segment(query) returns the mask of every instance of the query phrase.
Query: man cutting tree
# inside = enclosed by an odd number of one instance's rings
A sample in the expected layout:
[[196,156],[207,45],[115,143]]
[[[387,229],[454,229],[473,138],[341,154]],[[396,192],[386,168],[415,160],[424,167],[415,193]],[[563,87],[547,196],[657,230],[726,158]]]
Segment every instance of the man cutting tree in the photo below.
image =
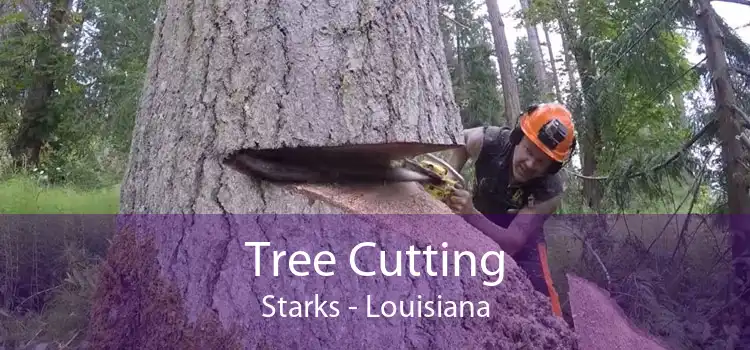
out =
[[561,201],[563,185],[558,173],[574,149],[576,141],[571,113],[563,105],[551,103],[532,106],[520,116],[518,126],[514,128],[491,126],[464,130],[465,145],[453,154],[449,162],[459,173],[469,158],[474,159],[476,183],[473,194],[463,189],[457,189],[447,203],[450,207],[478,229],[498,243],[500,247],[516,261],[527,274],[536,290],[550,297],[554,314],[562,316],[558,296],[553,285],[547,263],[547,252],[542,226],[547,217],[556,211]]

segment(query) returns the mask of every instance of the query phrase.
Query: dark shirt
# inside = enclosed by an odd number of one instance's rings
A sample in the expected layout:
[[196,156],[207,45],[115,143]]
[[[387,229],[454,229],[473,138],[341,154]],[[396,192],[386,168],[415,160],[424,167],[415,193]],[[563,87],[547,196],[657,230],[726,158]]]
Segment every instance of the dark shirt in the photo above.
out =
[[[507,229],[515,216],[506,212],[510,209],[521,209],[529,203],[531,197],[537,202],[545,201],[559,195],[562,191],[562,182],[557,174],[544,176],[520,185],[511,185],[512,173],[512,159],[514,146],[510,141],[511,129],[506,127],[489,126],[484,128],[484,136],[482,148],[475,164],[475,170],[476,184],[474,190],[473,202],[476,209],[497,225]],[[512,256],[517,260],[538,260],[536,245],[544,240],[544,235],[540,232],[534,232],[522,249]]]

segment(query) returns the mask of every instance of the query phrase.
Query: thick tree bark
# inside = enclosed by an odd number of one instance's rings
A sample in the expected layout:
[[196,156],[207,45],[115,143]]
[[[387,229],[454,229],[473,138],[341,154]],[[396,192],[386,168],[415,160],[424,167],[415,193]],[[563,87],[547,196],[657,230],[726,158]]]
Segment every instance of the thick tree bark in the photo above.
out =
[[[444,149],[458,144],[462,127],[453,95],[438,26],[437,7],[393,2],[376,3],[343,9],[320,4],[291,3],[280,8],[272,3],[265,8],[245,7],[242,2],[229,2],[218,9],[195,2],[174,0],[167,3],[167,14],[160,20],[168,30],[156,31],[150,59],[150,72],[132,142],[133,153],[122,191],[123,211],[187,213],[194,212],[217,212],[221,208],[210,198],[192,198],[197,194],[224,193],[225,189],[213,188],[226,173],[215,161],[236,150],[304,146],[332,146],[350,144],[412,143],[421,151]],[[244,200],[226,210],[249,210]],[[177,16],[172,7],[185,8],[191,16]],[[247,20],[241,14],[248,11]],[[416,151],[408,150],[402,156]]]
[[747,214],[750,214],[750,197],[745,177],[746,171],[742,163],[748,161],[747,151],[736,137],[743,132],[738,123],[742,120],[736,114],[736,99],[732,85],[720,28],[717,22],[717,16],[708,0],[698,0],[696,24],[701,34],[706,53],[707,65],[710,73],[719,127],[719,136],[722,146],[722,156],[725,169],[729,212],[732,216],[728,222],[732,236],[732,256],[734,272],[732,280],[732,290],[738,304],[733,307],[736,324],[739,328],[738,339],[735,340],[736,344],[750,344],[750,226],[747,222]]
[[519,92],[516,79],[513,73],[511,57],[504,29],[504,24],[500,12],[497,0],[486,0],[488,15],[492,30],[496,55],[498,63],[503,90],[506,124],[513,127],[517,118],[521,112]]
[[[396,251],[448,242],[449,248],[481,252],[500,249],[456,215],[442,215],[430,220],[381,217],[331,216],[303,217],[260,214],[413,213],[451,214],[449,209],[412,183],[364,188],[301,185],[283,186],[251,178],[222,166],[222,156],[243,148],[278,149],[299,146],[371,145],[370,151],[398,148],[393,157],[456,146],[461,128],[446,66],[435,1],[380,1],[333,7],[327,2],[278,2],[261,6],[235,0],[214,4],[185,0],[168,0],[158,19],[149,62],[149,71],[133,138],[130,164],[122,188],[122,213],[254,214],[210,217],[196,215],[172,220],[170,230],[137,229],[119,232],[105,263],[91,318],[92,348],[124,347],[142,349],[181,348],[351,348],[416,347],[463,348],[492,347],[573,348],[574,341],[565,323],[552,315],[548,300],[535,292],[514,261],[506,258],[504,283],[492,289],[467,270],[459,278],[425,277],[408,278],[360,277],[347,267],[348,253],[357,243],[373,241],[391,257]],[[487,300],[491,317],[426,320],[417,318],[367,319],[364,299],[369,293],[377,301],[428,298]],[[332,277],[254,276],[252,250],[241,243],[250,241],[270,241],[274,250],[333,251],[339,266]],[[311,301],[316,293],[327,300],[340,299],[341,314],[335,318],[262,318],[264,295]],[[378,265],[377,254],[363,256],[363,264]],[[215,227],[201,227],[200,221],[215,221]],[[349,311],[348,305],[360,306],[360,311]]]

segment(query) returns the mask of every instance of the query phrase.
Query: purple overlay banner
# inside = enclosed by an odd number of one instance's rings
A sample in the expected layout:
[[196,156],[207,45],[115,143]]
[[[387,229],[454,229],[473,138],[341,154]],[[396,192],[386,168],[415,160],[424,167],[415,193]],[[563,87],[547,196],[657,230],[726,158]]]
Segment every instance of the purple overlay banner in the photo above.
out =
[[[455,215],[337,215],[331,214],[145,215],[5,215],[1,217],[4,242],[21,239],[41,245],[52,237],[66,237],[66,241],[109,251],[103,263],[99,299],[111,304],[93,309],[123,318],[143,316],[128,313],[152,302],[157,309],[169,299],[193,323],[210,311],[223,325],[233,325],[248,333],[282,337],[286,334],[333,342],[360,339],[402,337],[409,331],[414,339],[424,340],[445,337],[468,327],[487,328],[490,335],[507,318],[553,317],[547,297],[537,293],[516,259],[504,252],[496,242],[470,224],[471,219]],[[544,221],[542,231],[548,240],[554,237],[578,238],[594,233],[609,235],[627,232],[647,240],[674,241],[683,233],[708,232],[715,235],[727,234],[724,224],[731,223],[737,227],[748,227],[749,218],[738,216],[660,215],[558,215],[545,218],[516,218],[527,223]],[[384,327],[396,333],[376,335]],[[298,340],[289,340],[289,344],[305,343]]]

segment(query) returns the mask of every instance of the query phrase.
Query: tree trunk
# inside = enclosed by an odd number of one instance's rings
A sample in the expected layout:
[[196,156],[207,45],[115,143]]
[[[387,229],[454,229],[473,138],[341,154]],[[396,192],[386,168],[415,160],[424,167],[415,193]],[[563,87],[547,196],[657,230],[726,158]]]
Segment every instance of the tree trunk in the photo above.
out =
[[502,20],[497,0],[486,0],[486,4],[488,11],[489,20],[491,25],[494,40],[494,44],[501,78],[501,83],[503,90],[505,113],[506,120],[509,126],[513,126],[517,118],[521,112],[519,92],[516,79],[513,74],[511,57],[504,29],[504,24]]
[[[463,32],[464,28],[456,23],[455,27],[456,37],[456,46],[455,50],[456,56],[456,63],[455,73],[457,82],[459,86],[463,88],[466,83],[466,64],[463,55],[464,41]],[[459,23],[462,23],[462,19],[461,12],[459,9],[460,4],[457,0],[453,2],[455,16],[455,20]]]
[[[595,176],[599,156],[601,152],[601,139],[600,130],[596,119],[597,111],[594,107],[593,101],[587,100],[585,110],[584,123],[585,134],[580,138],[582,159],[582,174],[586,176]],[[580,50],[581,52],[577,60],[582,81],[582,93],[584,97],[592,96],[593,92],[591,89],[594,78],[594,67],[588,50]],[[602,192],[602,185],[599,180],[588,179],[584,179],[583,184],[583,192],[587,202],[588,207],[597,213],[601,212]]]
[[[582,124],[585,131],[578,139],[581,145],[582,165],[582,173],[586,176],[593,176],[597,168],[597,160],[601,150],[601,139],[600,130],[596,118],[596,104],[592,98],[596,94],[592,89],[596,74],[596,67],[593,61],[590,47],[584,41],[579,39],[571,23],[569,14],[563,3],[558,3],[561,12],[559,20],[562,29],[563,43],[567,42],[571,46],[570,51],[575,59],[581,81],[581,94],[573,94],[573,109],[578,112],[573,115],[577,122]],[[583,194],[588,207],[599,214],[601,208],[602,194],[601,183],[597,180],[583,179]],[[586,33],[582,33],[581,37],[586,38]]]
[[[423,277],[361,277],[348,267],[348,253],[360,242],[375,242],[392,258],[396,251],[448,242],[448,248],[482,252],[499,248],[456,215],[394,217],[345,215],[312,215],[323,213],[417,213],[450,214],[449,209],[412,183],[365,188],[274,184],[240,174],[222,165],[221,157],[243,148],[278,150],[298,146],[369,145],[368,151],[385,151],[394,157],[451,147],[459,143],[460,119],[453,98],[442,45],[436,3],[417,1],[381,1],[334,7],[324,2],[291,2],[262,6],[235,0],[217,5],[187,0],[168,0],[158,17],[141,105],[134,131],[130,163],[122,187],[122,213],[177,213],[191,216],[159,216],[160,223],[146,222],[146,217],[123,216],[124,223],[142,225],[119,231],[106,260],[91,316],[90,338],[93,348],[161,349],[166,348],[396,348],[415,347],[462,348],[493,347],[572,348],[575,340],[563,321],[554,317],[548,300],[532,290],[531,284],[512,259],[506,259],[503,285],[487,288],[462,265],[460,278],[425,276],[425,265],[415,264]],[[385,300],[437,300],[486,300],[491,310],[487,319],[466,316],[429,323],[418,318],[367,318],[366,297],[371,294],[375,308]],[[272,242],[263,257],[273,261],[268,249],[315,253],[328,249],[336,258],[335,276],[294,277],[282,259],[282,275],[270,276],[267,263],[256,277],[253,248],[243,246],[243,242]],[[340,300],[338,317],[327,307],[329,318],[300,317],[261,316],[270,310],[263,305],[269,295],[288,300]],[[366,248],[359,266],[378,267],[377,253]],[[250,214],[210,216],[193,214]],[[314,216],[268,215],[284,213]]]
[[[527,22],[525,26],[529,45],[531,50],[534,69],[536,80],[539,85],[542,96],[538,97],[542,100],[539,102],[550,101],[552,97],[551,88],[547,75],[539,37],[537,27]],[[524,14],[528,11],[530,6],[528,0],[520,0],[521,7]]]
[[571,53],[570,46],[568,40],[565,35],[561,35],[561,40],[563,48],[565,66],[568,77],[569,83],[569,87],[571,96],[575,96],[578,90],[578,82],[576,76],[576,70],[573,64],[573,58],[571,57]]
[[563,99],[561,90],[556,66],[556,62],[549,34],[549,27],[547,23],[543,23],[543,29],[551,65],[553,82],[554,84],[555,94],[556,98],[559,103],[563,103]]
[[[458,144],[462,128],[452,92],[437,21],[437,6],[397,5],[389,2],[345,10],[322,7],[311,12],[324,11],[326,15],[320,18],[307,14],[293,16],[287,13],[305,10],[302,4],[264,10],[246,9],[251,19],[247,24],[234,18],[245,10],[226,6],[227,17],[191,2],[173,0],[168,3],[190,9],[196,18],[203,16],[230,23],[215,30],[211,26],[191,28],[194,23],[180,19],[176,12],[168,14],[164,20],[167,27],[186,26],[172,41],[157,40],[152,48],[151,69],[141,108],[132,143],[133,160],[123,185],[123,211],[168,212],[215,212],[220,209],[211,201],[188,199],[191,195],[211,186],[223,169],[209,161],[204,167],[194,166],[241,149],[270,149],[301,146],[332,146],[348,144],[406,143],[393,158],[453,147]],[[163,152],[161,144],[150,144],[152,134],[157,134],[164,144],[175,146],[174,152]],[[170,66],[173,61],[159,55],[180,55],[181,66]],[[185,45],[193,45],[203,56],[180,50]],[[428,22],[410,27],[415,16]],[[194,175],[164,180],[188,172]],[[232,210],[247,207],[242,200]],[[171,164],[167,169],[160,169],[162,164]],[[412,7],[418,8],[418,13],[410,13]],[[417,36],[407,40],[402,35]],[[275,15],[263,15],[270,10]],[[410,145],[418,150],[404,148]]]
[[696,23],[702,37],[706,53],[707,63],[711,78],[719,127],[718,131],[722,147],[722,154],[726,177],[726,190],[730,215],[729,226],[732,237],[732,256],[734,271],[732,290],[738,304],[731,308],[734,312],[734,322],[739,328],[738,338],[732,339],[736,347],[740,344],[750,344],[750,244],[750,229],[746,217],[750,212],[750,197],[748,193],[748,184],[744,181],[746,172],[742,163],[748,160],[747,151],[735,136],[741,135],[742,131],[738,124],[739,118],[736,114],[736,98],[730,82],[730,76],[721,31],[717,22],[717,16],[708,0],[698,0],[698,5]]
[[[584,41],[580,40],[571,22],[567,7],[562,2],[558,2],[560,14],[559,20],[564,43],[571,45],[570,51],[574,58],[581,81],[580,93],[574,90],[571,96],[571,103],[576,123],[582,126],[578,139],[582,165],[582,173],[586,176],[594,176],[598,165],[598,157],[601,152],[601,134],[596,118],[597,113],[596,104],[592,97],[595,93],[592,89],[597,70],[592,58],[591,48]],[[612,249],[612,243],[606,233],[609,232],[605,214],[594,216],[592,220],[584,220],[583,225],[580,229],[591,246],[599,254],[606,254]],[[585,203],[594,213],[602,213],[601,203],[603,198],[602,184],[596,179],[582,179],[582,190]],[[588,249],[583,252],[583,260],[586,266],[597,266],[596,258]],[[580,36],[585,39],[587,36],[585,32]]]
[[[449,29],[451,24],[441,15],[440,18],[440,23],[441,33],[443,40],[444,52],[449,72],[455,71],[456,67],[456,63],[454,43]],[[447,0],[441,0],[439,4],[444,4]]]
[[56,0],[51,3],[51,9],[48,15],[46,31],[47,38],[44,44],[38,49],[31,86],[29,87],[22,111],[22,119],[17,132],[10,148],[11,154],[17,166],[25,165],[32,166],[38,164],[41,150],[57,123],[57,117],[51,108],[50,101],[55,89],[54,64],[55,58],[61,48],[65,27],[64,20],[73,0]]

